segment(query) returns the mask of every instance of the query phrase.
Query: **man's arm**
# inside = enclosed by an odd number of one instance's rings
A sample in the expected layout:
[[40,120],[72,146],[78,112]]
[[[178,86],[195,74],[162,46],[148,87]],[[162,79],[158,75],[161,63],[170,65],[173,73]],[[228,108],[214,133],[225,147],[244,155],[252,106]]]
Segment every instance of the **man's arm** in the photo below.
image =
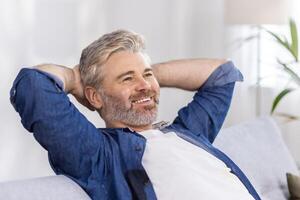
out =
[[232,62],[223,60],[191,59],[193,60],[186,60],[172,61],[162,64],[158,64],[153,66],[155,74],[161,86],[175,87],[187,90],[198,90],[195,94],[192,101],[186,106],[179,110],[178,115],[171,126],[176,129],[188,129],[197,137],[204,136],[209,142],[213,142],[223,123],[230,105],[234,87],[236,81],[242,81],[243,77],[237,68],[235,68]]
[[63,85],[63,89],[67,94],[71,94],[76,98],[78,102],[82,104],[89,109],[93,111],[95,107],[91,106],[85,97],[83,90],[82,82],[81,81],[79,69],[78,65],[73,68],[69,68],[64,66],[52,64],[42,64],[34,67],[36,69],[45,72],[54,76],[61,80]]
[[[35,69],[25,68],[20,71],[13,84],[10,94],[10,100],[16,110],[20,115],[23,126],[30,132],[32,132],[36,140],[48,151],[49,159],[52,167],[57,174],[64,174],[76,180],[83,188],[87,189],[88,182],[90,177],[109,164],[109,156],[103,157],[102,155],[109,155],[110,149],[105,147],[107,141],[104,135],[99,132],[95,126],[86,119],[70,101],[66,93],[63,88],[68,92],[72,92],[80,97],[73,86],[76,84],[75,78],[72,70],[64,67],[51,65],[46,66],[36,66]],[[90,191],[86,192],[92,192],[95,188],[89,187]]]
[[75,71],[75,68],[69,68],[61,65],[51,64],[42,64],[34,66],[34,68],[52,75],[55,76],[61,80],[63,84],[63,89],[66,93],[70,93],[74,88],[78,87],[79,83],[79,82],[77,79]]
[[185,59],[183,60],[178,60],[161,63],[152,65],[153,70],[156,77],[161,87],[174,87],[186,90],[193,91],[199,89],[201,85],[205,82],[215,69],[227,61],[223,59]]

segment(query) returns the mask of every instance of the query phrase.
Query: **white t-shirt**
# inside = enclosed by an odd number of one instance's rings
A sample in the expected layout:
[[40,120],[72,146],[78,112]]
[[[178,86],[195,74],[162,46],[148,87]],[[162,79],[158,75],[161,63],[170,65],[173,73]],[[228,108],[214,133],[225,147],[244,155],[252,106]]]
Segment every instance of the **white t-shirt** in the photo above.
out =
[[178,137],[173,131],[165,134],[158,130],[146,130],[148,131],[139,132],[147,139],[145,151],[142,159],[142,163],[152,183],[158,199],[161,200],[214,200],[226,199],[231,200],[253,200],[253,198],[239,179],[234,174],[230,173],[230,169],[222,161],[199,147]]

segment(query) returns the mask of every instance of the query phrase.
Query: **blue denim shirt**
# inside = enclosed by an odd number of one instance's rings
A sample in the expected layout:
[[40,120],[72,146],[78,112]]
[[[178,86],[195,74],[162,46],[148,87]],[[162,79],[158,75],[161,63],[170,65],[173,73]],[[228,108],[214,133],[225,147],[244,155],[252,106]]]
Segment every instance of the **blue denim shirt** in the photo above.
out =
[[[29,132],[33,132],[35,139],[48,151],[49,161],[56,174],[62,174],[72,179],[82,187],[92,199],[98,200],[107,199],[118,199],[122,200],[141,199],[155,200],[156,196],[151,183],[142,165],[142,158],[147,140],[141,135],[127,128],[104,128],[98,129],[82,115],[70,101],[67,95],[62,89],[62,82],[49,74],[33,69],[24,68],[20,71],[13,84],[10,95],[11,103],[19,114],[23,125]],[[229,159],[225,154],[212,146],[214,140],[222,125],[230,105],[235,82],[243,79],[241,74],[230,61],[217,68],[195,94],[192,101],[186,106],[179,110],[178,115],[171,125],[161,128],[163,132],[173,131],[182,138],[198,146],[223,161],[241,181],[255,199],[260,199],[257,193],[247,178],[234,162]]]

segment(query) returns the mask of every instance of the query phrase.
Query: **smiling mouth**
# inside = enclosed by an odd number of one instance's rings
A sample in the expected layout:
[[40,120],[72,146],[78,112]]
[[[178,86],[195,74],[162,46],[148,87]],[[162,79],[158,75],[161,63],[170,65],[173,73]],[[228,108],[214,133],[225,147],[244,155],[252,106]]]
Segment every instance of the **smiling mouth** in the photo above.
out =
[[152,100],[153,97],[145,97],[137,100],[133,100],[132,103],[137,104],[141,104],[146,103]]

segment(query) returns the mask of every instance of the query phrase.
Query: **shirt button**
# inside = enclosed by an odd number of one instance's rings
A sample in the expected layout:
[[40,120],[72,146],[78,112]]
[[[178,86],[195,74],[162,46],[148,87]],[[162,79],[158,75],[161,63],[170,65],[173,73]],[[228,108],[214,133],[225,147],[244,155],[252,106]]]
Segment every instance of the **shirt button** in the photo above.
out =
[[135,145],[135,150],[137,151],[141,151],[142,149],[142,147],[137,145],[136,147]]

